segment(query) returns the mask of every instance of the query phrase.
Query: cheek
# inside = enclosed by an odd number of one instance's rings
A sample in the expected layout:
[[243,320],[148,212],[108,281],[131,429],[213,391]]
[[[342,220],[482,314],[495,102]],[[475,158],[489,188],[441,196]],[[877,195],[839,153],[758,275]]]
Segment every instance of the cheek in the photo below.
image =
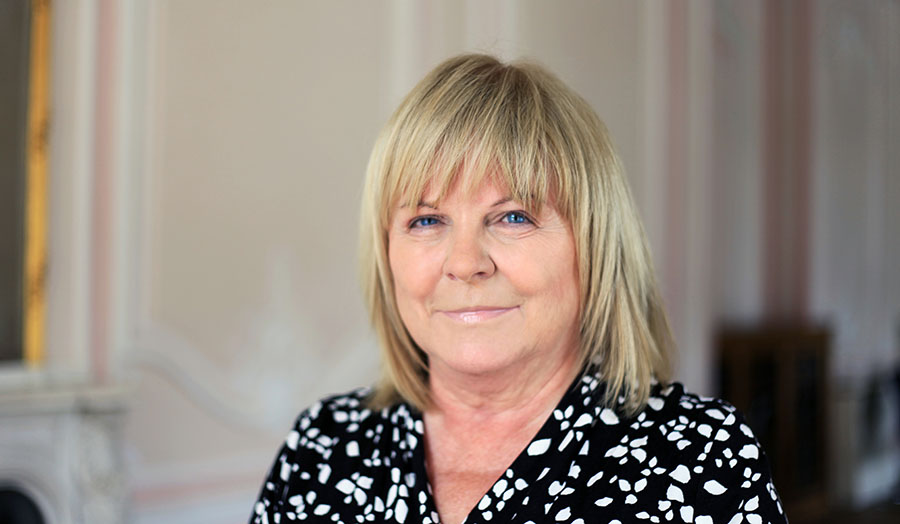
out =
[[556,303],[557,306],[564,309],[570,309],[574,304],[576,308],[579,296],[578,287],[577,270],[573,264],[567,262],[563,263],[559,261],[549,261],[542,267],[547,269],[543,282],[545,294]]
[[574,309],[573,315],[578,318],[578,312],[581,308],[581,298],[579,274],[578,266],[574,246],[570,248],[569,256],[560,265],[558,269],[557,286],[561,301],[567,304],[569,307]]
[[393,277],[396,296],[398,302],[414,300],[424,300],[430,293],[435,281],[433,263],[429,259],[428,253],[422,250],[401,241],[389,243],[388,255],[391,272]]
[[552,243],[552,245],[542,245],[538,248],[517,251],[507,253],[505,266],[509,269],[506,274],[514,286],[521,294],[536,297],[541,296],[548,299],[569,301],[578,299],[578,289],[577,266],[574,254],[574,249],[569,243]]

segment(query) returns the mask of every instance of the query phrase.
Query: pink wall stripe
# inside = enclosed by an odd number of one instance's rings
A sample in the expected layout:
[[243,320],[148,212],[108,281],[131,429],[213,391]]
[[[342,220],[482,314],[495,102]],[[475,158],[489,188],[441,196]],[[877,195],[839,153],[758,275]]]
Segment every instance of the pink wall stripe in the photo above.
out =
[[762,89],[764,100],[764,112],[762,129],[763,159],[763,228],[763,273],[761,281],[763,285],[763,310],[766,317],[779,317],[783,315],[780,288],[780,276],[782,261],[783,229],[780,200],[782,188],[780,183],[782,176],[784,138],[782,117],[784,113],[782,105],[781,90],[781,74],[784,69],[781,21],[783,10],[779,0],[767,0],[764,6],[763,61]]
[[796,189],[796,205],[792,207],[795,214],[793,222],[795,226],[794,237],[793,299],[794,312],[801,320],[809,317],[809,284],[811,277],[810,251],[811,245],[811,197],[812,163],[811,158],[812,128],[811,115],[813,100],[812,77],[812,29],[813,3],[809,0],[800,0],[791,4],[795,9],[792,28],[794,57],[792,103],[795,109],[793,130],[794,134]]
[[687,219],[687,168],[689,145],[688,120],[688,32],[688,5],[686,0],[674,0],[664,5],[668,11],[668,87],[666,104],[668,112],[667,124],[665,164],[667,171],[663,179],[667,187],[659,189],[666,195],[664,254],[665,260],[665,286],[673,327],[676,331],[685,324],[684,308],[687,272],[685,251]]
[[114,0],[100,0],[98,7],[97,64],[96,77],[93,214],[92,221],[92,284],[91,297],[92,309],[90,334],[92,369],[95,382],[103,384],[108,381],[109,307],[111,274],[110,256],[112,163],[114,158],[112,121],[114,114],[116,32],[117,4]]
[[762,130],[764,202],[763,217],[763,299],[765,316],[772,320],[802,320],[808,316],[809,257],[810,241],[811,119],[812,88],[811,81],[811,2],[807,0],[787,3],[779,0],[767,0],[764,6],[764,42],[762,88],[764,99],[764,113]]
[[[202,498],[245,490],[247,486],[252,486],[256,489],[263,477],[258,471],[254,473],[221,475],[214,478],[199,479],[194,481],[183,481],[151,487],[138,488],[133,494],[132,500],[135,504],[144,506],[163,503],[172,505],[173,501],[196,500]],[[252,510],[252,502],[250,502],[247,509],[248,513]]]

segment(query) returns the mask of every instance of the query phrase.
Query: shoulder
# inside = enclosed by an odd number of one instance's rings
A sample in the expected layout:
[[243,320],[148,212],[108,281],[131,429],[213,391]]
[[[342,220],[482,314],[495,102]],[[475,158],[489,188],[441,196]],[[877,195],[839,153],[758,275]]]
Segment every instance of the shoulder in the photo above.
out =
[[644,424],[657,426],[661,434],[666,435],[669,441],[680,442],[690,438],[694,438],[680,445],[686,447],[694,442],[707,442],[711,441],[728,442],[734,437],[738,437],[735,442],[747,439],[755,441],[753,434],[742,415],[733,405],[722,399],[701,396],[687,391],[681,383],[673,383],[666,386],[654,386],[646,408],[635,419]]
[[286,439],[285,443],[289,449],[296,449],[302,446],[325,454],[341,436],[357,432],[361,424],[365,422],[372,414],[365,406],[365,400],[369,393],[368,388],[359,388],[345,394],[335,395],[319,400],[303,411],[296,418],[294,424]]
[[647,490],[641,494],[634,493],[636,498],[659,497],[654,504],[680,514],[683,519],[710,522],[726,521],[738,515],[751,522],[783,522],[783,511],[772,481],[767,460],[751,429],[740,412],[725,400],[691,394],[679,383],[654,386],[647,407],[634,417],[623,421],[615,441],[605,453],[605,459],[617,458],[618,480],[627,478],[623,485],[627,487],[639,486]]
[[377,410],[368,408],[368,401],[372,392],[371,388],[358,388],[348,393],[327,397],[317,402],[299,414],[283,445],[284,461],[305,464],[307,468],[314,464],[326,464],[326,471],[336,465],[343,465],[347,467],[377,467],[390,464],[399,459],[408,457],[423,439],[424,427],[421,415],[407,404],[402,402]]
[[665,386],[658,386],[654,388],[646,408],[631,421],[630,429],[635,433],[647,436],[648,453],[653,452],[662,462],[679,463],[672,475],[676,480],[689,479],[693,476],[703,476],[711,466],[734,468],[742,460],[759,468],[769,469],[760,446],[742,414],[731,404],[721,399],[701,396],[688,392],[679,382]]
[[[297,451],[304,450],[316,453],[326,460],[339,448],[342,453],[352,457],[360,455],[360,447],[366,443],[376,444],[384,440],[391,440],[397,436],[395,429],[422,432],[421,419],[405,404],[401,403],[379,410],[373,410],[367,407],[368,399],[372,392],[371,388],[359,388],[347,393],[327,397],[317,402],[299,414],[285,441],[285,446],[290,450]],[[384,433],[391,433],[383,439]]]
[[371,477],[363,477],[360,472],[371,471],[389,465],[397,459],[398,453],[408,453],[421,434],[421,419],[406,404],[399,404],[380,410],[371,410],[366,406],[371,389],[359,388],[348,393],[327,397],[315,403],[300,413],[284,441],[266,478],[255,506],[251,522],[279,522],[274,518],[287,512],[301,516],[309,512],[320,515],[352,493],[351,482],[371,482]]

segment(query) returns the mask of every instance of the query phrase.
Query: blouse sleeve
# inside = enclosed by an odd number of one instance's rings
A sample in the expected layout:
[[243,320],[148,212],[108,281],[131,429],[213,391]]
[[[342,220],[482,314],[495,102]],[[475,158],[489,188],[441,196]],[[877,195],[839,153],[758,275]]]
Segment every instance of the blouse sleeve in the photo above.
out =
[[712,434],[712,440],[708,442],[697,466],[700,480],[695,498],[693,521],[699,524],[735,522],[783,524],[788,523],[781,502],[772,482],[769,464],[763,451],[743,417],[735,408],[723,402],[720,410],[710,410],[722,414],[721,424]]

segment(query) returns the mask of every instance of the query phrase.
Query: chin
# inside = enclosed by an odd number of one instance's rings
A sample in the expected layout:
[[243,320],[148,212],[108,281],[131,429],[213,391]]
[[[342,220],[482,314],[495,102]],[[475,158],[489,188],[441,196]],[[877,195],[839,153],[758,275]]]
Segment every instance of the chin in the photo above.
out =
[[470,345],[464,344],[446,352],[440,352],[435,355],[443,364],[445,368],[461,373],[477,376],[488,375],[508,370],[523,362],[526,356],[524,352],[505,348],[500,348],[496,345]]

